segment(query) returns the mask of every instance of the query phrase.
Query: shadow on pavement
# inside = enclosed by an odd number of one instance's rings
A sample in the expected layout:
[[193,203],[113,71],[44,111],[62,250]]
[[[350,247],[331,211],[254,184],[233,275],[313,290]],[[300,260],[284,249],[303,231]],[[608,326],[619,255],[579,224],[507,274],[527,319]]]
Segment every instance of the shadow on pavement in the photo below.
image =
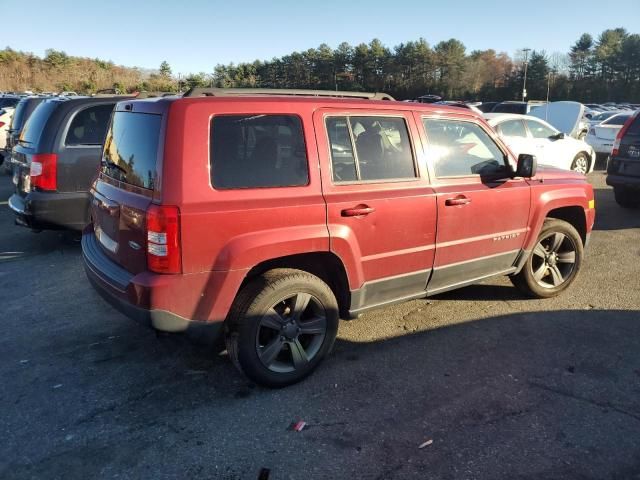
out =
[[[339,339],[333,353],[307,381],[279,391],[252,386],[234,370],[227,358],[187,343],[182,337],[159,337],[122,317],[90,329],[76,322],[33,344],[26,365],[2,354],[4,391],[13,393],[2,409],[9,435],[0,451],[6,463],[0,477],[87,477],[106,472],[145,477],[152,465],[165,476],[184,475],[194,478],[255,478],[260,467],[272,468],[274,478],[600,478],[635,478],[640,469],[640,311],[570,310],[506,315],[369,343],[356,343]],[[290,422],[303,419],[309,427],[300,433],[286,430]],[[430,438],[434,444],[421,450],[417,447]]]

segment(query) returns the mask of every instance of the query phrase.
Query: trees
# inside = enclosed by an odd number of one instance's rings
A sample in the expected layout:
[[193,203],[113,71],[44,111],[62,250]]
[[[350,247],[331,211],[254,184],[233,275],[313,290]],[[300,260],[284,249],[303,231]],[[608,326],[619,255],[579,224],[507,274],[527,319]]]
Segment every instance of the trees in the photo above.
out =
[[[389,48],[378,39],[353,46],[343,41],[334,50],[327,44],[268,60],[215,66],[212,74],[192,73],[180,78],[189,86],[295,88],[385,91],[400,99],[413,98],[426,94],[439,94],[451,99],[503,100],[521,98],[523,63],[517,52],[513,57],[492,49],[467,52],[465,45],[455,38],[439,42],[433,48],[421,37]],[[533,51],[529,57],[527,86],[528,98],[545,98],[549,85],[551,98],[587,101],[623,100],[640,103],[640,35],[617,28],[603,31],[600,35],[582,34],[570,48],[568,54]],[[156,73],[118,66],[107,60],[74,57],[53,49],[47,50],[44,58],[7,48],[0,51],[0,90],[17,90],[52,91],[61,86],[85,93],[111,87],[116,82],[129,92],[137,89],[177,91],[177,83],[167,60],[161,63]]]

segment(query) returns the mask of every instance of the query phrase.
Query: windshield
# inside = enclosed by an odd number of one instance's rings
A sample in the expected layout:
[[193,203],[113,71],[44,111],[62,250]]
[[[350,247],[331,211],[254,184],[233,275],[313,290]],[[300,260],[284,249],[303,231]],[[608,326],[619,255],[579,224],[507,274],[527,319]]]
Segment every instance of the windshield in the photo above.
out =
[[622,115],[618,115],[614,116],[607,120],[602,123],[604,125],[612,125],[621,126],[632,116],[629,114],[626,114]]

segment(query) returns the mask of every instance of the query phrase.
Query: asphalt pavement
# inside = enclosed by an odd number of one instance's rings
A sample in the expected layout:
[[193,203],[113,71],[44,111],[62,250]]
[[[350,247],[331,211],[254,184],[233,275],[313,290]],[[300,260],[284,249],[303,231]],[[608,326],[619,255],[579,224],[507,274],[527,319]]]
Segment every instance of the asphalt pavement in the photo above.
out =
[[[377,310],[341,325],[334,352],[307,381],[282,390],[270,390],[255,386],[237,373],[223,351],[195,344],[178,335],[158,335],[116,312],[94,292],[84,277],[77,238],[57,232],[34,233],[15,225],[5,202],[13,187],[9,176],[0,176],[0,323],[0,479],[176,478],[219,479],[272,479],[640,479],[640,212],[617,207],[600,171],[589,176],[596,189],[597,221],[583,269],[570,291],[550,300],[525,300],[504,277],[435,297]],[[300,419],[308,425],[299,433],[288,428]]]

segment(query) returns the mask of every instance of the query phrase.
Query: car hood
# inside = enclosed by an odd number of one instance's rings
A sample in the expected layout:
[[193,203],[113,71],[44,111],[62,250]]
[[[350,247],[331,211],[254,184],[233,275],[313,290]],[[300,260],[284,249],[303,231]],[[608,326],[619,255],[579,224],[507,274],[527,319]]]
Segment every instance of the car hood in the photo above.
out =
[[528,114],[546,121],[560,131],[571,136],[576,136],[580,129],[580,124],[584,114],[584,105],[578,102],[564,101],[559,101],[533,108]]

